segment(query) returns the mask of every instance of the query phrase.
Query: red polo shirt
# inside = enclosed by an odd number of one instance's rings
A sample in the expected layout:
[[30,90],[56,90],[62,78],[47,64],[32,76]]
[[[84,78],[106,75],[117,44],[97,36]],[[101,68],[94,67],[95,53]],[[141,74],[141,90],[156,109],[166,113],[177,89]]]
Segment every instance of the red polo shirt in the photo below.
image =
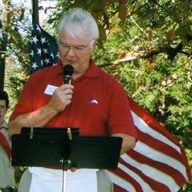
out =
[[[72,79],[72,83],[74,86],[72,100],[71,104],[66,107],[64,111],[56,115],[45,127],[80,127],[80,135],[85,135],[108,136],[117,133],[124,133],[136,137],[136,132],[130,111],[130,108],[126,94],[119,82],[110,75],[106,73],[96,66],[92,59],[90,66],[86,73],[74,81]],[[25,85],[19,100],[15,107],[14,111],[10,118],[10,121],[22,114],[34,111],[48,103],[52,96],[44,94],[47,85],[60,86],[63,84],[63,69],[60,59],[57,65],[43,69],[32,74]]]

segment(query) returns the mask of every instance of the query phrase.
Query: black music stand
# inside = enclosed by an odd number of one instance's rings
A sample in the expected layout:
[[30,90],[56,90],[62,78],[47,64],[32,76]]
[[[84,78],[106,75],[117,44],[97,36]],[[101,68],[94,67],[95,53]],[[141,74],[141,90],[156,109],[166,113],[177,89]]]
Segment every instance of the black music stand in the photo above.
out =
[[16,134],[12,136],[12,166],[23,166],[42,167],[46,167],[59,168],[63,169],[64,174],[63,179],[63,192],[66,188],[66,169],[73,167],[82,168],[105,169],[115,169],[118,163],[122,141],[121,137],[90,136],[79,136],[79,128],[28,128],[26,127],[22,129],[21,134]]

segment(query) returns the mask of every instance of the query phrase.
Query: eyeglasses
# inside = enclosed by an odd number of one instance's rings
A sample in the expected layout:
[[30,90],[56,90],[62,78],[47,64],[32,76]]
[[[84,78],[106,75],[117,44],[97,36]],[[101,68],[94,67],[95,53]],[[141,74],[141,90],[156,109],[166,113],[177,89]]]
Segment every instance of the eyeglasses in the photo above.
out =
[[61,46],[62,50],[62,51],[67,53],[68,52],[72,49],[73,50],[75,54],[83,54],[87,48],[94,39],[93,39],[86,45],[78,45],[72,46],[63,42],[62,43],[59,39],[59,45]]

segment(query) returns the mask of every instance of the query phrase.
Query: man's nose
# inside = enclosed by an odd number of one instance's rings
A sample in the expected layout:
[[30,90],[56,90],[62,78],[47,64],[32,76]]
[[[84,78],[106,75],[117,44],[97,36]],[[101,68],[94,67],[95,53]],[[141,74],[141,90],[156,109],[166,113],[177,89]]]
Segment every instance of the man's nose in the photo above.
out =
[[70,56],[75,56],[75,53],[73,47],[71,46],[67,54]]

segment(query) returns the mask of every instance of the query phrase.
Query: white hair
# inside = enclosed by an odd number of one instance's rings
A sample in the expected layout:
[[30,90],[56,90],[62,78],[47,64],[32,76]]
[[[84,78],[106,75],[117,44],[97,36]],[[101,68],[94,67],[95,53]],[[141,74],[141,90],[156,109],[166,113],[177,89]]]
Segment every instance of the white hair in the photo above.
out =
[[93,39],[98,39],[99,37],[99,33],[97,24],[95,20],[92,16],[92,15],[85,11],[79,8],[75,8],[65,13],[64,14],[61,18],[57,26],[57,31],[60,36],[61,31],[63,30],[69,34],[75,39],[81,39],[85,34],[85,29],[90,35],[90,40]]

